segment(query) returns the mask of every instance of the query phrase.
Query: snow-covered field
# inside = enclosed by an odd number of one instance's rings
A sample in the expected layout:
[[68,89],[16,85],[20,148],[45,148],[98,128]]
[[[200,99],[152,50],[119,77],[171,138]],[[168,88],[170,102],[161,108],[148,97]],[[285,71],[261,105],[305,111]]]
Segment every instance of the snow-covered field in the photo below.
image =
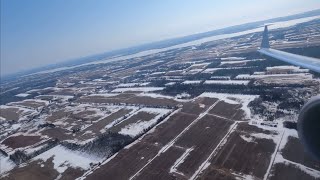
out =
[[309,79],[309,80],[313,79],[313,75],[308,73],[301,73],[297,74],[260,74],[255,75],[243,74],[236,76],[235,79],[259,79],[270,78],[278,80],[284,78],[294,78],[305,79]]
[[182,84],[199,84],[203,81],[199,80],[190,80],[182,82]]
[[203,83],[206,84],[216,84],[231,85],[249,85],[247,84],[251,81],[243,80],[207,80]]
[[132,137],[135,137],[141,134],[148,128],[156,124],[159,118],[170,113],[172,111],[168,109],[152,108],[143,108],[141,109],[134,114],[136,114],[142,111],[145,112],[153,114],[157,114],[153,119],[146,121],[144,121],[140,120],[135,123],[130,124],[126,126],[119,131],[119,134],[128,135]]
[[16,120],[20,121],[27,120],[29,116],[30,117],[39,113],[36,110],[23,107],[19,106],[9,105],[0,105],[0,109],[3,111],[9,111],[9,112],[17,115],[18,117],[18,119],[11,119],[10,117],[14,118],[14,116],[7,116],[5,117],[0,114],[0,118],[1,117],[6,120]]
[[149,82],[145,83],[123,83],[116,86],[118,88],[132,87],[141,86],[145,86],[149,84]]
[[15,163],[10,160],[9,157],[7,157],[3,156],[0,152],[0,175],[6,172],[11,170],[12,169],[16,166]]
[[224,70],[239,69],[243,69],[252,68],[250,67],[228,67],[226,68],[208,68],[201,72],[201,73],[205,73],[210,74],[215,72],[219,70]]
[[128,91],[135,92],[149,92],[162,90],[165,88],[163,87],[134,87],[132,88],[117,88],[112,91],[113,92],[117,93],[118,92],[130,92]]
[[30,95],[30,94],[25,93],[21,93],[14,96],[21,97],[26,97]]
[[97,94],[91,94],[88,96],[93,96],[106,97],[113,97],[119,95],[119,93],[101,93]]
[[224,57],[226,58],[221,58],[221,61],[233,61],[240,60],[244,60],[247,58],[243,57]]
[[90,163],[97,163],[102,159],[77,151],[72,151],[60,145],[57,146],[33,158],[33,160],[41,160],[45,162],[49,159],[53,158],[54,169],[58,171],[61,175],[68,167],[79,168],[80,168],[84,170],[88,170],[90,167]]
[[256,59],[252,60],[244,60],[230,61],[232,60],[228,61],[223,61],[219,64],[223,65],[230,64],[230,65],[235,64],[244,64],[248,62],[257,61],[262,61],[265,59]]
[[217,80],[229,80],[232,78],[229,76],[211,76],[210,79]]
[[301,69],[300,67],[294,66],[275,66],[273,67],[267,67],[266,70],[268,72],[279,71],[283,71],[283,70],[296,73],[306,73],[310,71],[307,69]]

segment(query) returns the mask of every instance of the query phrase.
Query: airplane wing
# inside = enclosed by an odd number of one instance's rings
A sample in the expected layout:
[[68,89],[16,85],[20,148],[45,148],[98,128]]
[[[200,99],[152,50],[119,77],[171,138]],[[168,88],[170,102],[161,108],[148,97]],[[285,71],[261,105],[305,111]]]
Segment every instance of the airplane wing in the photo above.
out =
[[261,47],[258,51],[263,54],[294,65],[309,69],[316,72],[320,73],[320,59],[309,57],[304,56],[290,53],[270,48],[269,40],[268,35],[268,28],[269,27],[265,26],[262,43],[261,42]]

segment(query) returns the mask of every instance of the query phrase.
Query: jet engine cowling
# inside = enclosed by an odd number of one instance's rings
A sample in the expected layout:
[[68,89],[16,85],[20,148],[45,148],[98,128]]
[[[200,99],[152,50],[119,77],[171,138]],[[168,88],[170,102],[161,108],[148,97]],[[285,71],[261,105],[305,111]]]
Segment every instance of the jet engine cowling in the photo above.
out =
[[318,160],[320,160],[320,96],[317,96],[310,99],[303,107],[300,112],[297,125],[299,138],[304,146],[306,151],[310,153],[312,156]]

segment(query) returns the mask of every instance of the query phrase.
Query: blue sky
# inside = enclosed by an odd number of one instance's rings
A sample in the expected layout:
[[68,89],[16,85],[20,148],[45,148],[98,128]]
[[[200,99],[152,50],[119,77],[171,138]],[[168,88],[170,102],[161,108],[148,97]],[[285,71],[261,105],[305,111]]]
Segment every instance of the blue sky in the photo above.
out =
[[97,0],[1,0],[1,75],[13,73],[32,68],[56,63],[75,58],[146,43],[206,31],[237,24],[298,13],[315,9],[320,9],[320,0],[270,0],[266,1],[254,0],[230,0],[226,1],[210,0]]

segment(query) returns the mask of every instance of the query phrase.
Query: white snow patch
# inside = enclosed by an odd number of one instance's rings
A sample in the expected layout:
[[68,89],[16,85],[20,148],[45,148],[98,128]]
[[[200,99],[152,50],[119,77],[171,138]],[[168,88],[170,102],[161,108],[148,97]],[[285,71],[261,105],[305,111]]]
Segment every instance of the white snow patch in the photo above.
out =
[[309,70],[307,69],[300,69],[300,67],[296,66],[275,66],[273,67],[267,67],[266,70],[269,71],[282,70],[286,70],[294,72],[309,72]]
[[228,57],[224,58],[221,58],[221,61],[229,61],[240,60],[244,60],[247,58],[243,57]]
[[0,155],[0,176],[3,173],[7,172],[8,171],[9,171],[15,167],[15,163],[10,160],[8,155],[8,157],[6,157],[1,154]]
[[168,82],[170,83],[166,83],[165,86],[171,86],[176,84],[176,82]]
[[121,87],[119,88],[124,87],[130,87],[139,86],[139,83],[122,83],[124,84],[120,84],[115,87]]
[[174,99],[174,97],[172,96],[167,96],[159,94],[153,93],[139,93],[141,94],[137,94],[137,96],[145,96],[155,98],[172,99]]
[[253,138],[249,136],[249,137],[244,136],[246,135],[240,135],[240,136],[244,141],[249,142],[254,142]]
[[148,112],[154,114],[159,114],[152,119],[147,121],[142,121],[140,120],[135,123],[130,124],[126,126],[119,131],[119,134],[128,135],[132,137],[135,137],[141,134],[148,128],[156,124],[158,119],[166,114],[168,114],[171,110],[166,109],[154,108],[143,108],[136,113],[143,111]]
[[182,82],[182,84],[199,84],[203,81],[199,80],[189,80]]
[[159,91],[164,89],[164,87],[134,87],[132,88],[118,88],[113,90],[112,92],[127,92],[131,91],[142,92],[146,92]]
[[30,94],[25,93],[21,93],[14,96],[21,97],[26,97],[30,95]]
[[244,69],[253,68],[251,67],[228,67],[224,68],[207,68],[206,70],[202,71],[202,73],[206,73],[210,74],[215,72],[219,70],[225,70],[240,69]]
[[251,60],[244,60],[240,61],[224,61],[220,63],[220,65],[231,64],[236,64],[249,62]]
[[87,154],[82,153],[78,151],[72,151],[60,145],[57,146],[35,157],[34,160],[41,160],[46,161],[50,158],[53,157],[54,169],[56,169],[60,174],[64,172],[68,167],[80,168],[84,170],[88,170],[90,167],[90,163],[95,163],[99,162],[99,158],[94,157]]
[[119,95],[118,93],[104,93],[100,94],[91,94],[88,96],[94,96],[107,97],[113,97]]
[[243,80],[207,80],[203,83],[206,84],[217,84],[232,85],[249,85],[247,84],[251,81]]
[[290,136],[293,137],[298,138],[298,132],[296,130],[292,129],[285,129],[281,143],[279,147],[279,150],[285,149],[284,148],[288,141]]
[[270,78],[278,80],[288,79],[289,78],[294,80],[295,78],[299,78],[301,80],[305,79],[309,80],[313,79],[313,75],[308,73],[300,73],[298,74],[256,74],[252,75],[246,74],[242,74],[235,77],[235,79],[259,79]]
[[161,75],[167,73],[165,72],[155,72],[150,75]]
[[229,76],[211,76],[210,79],[217,80],[229,80],[232,78]]

